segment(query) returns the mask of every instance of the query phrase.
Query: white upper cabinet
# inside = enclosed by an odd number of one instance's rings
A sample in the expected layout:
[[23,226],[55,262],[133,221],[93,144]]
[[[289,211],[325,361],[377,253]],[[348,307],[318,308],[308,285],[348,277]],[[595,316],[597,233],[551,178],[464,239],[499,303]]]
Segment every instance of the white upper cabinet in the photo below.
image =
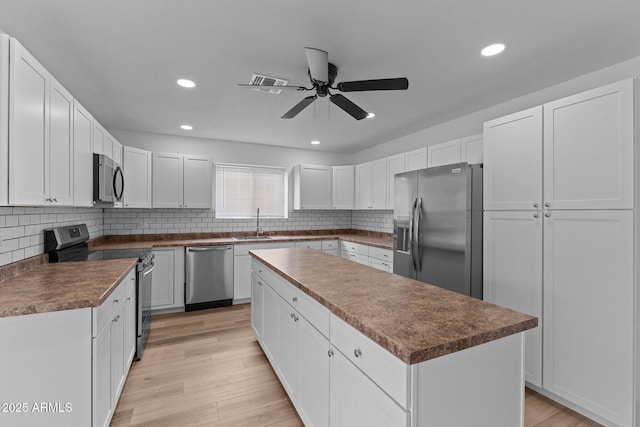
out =
[[422,148],[405,153],[406,157],[406,171],[409,171],[423,169],[427,167],[427,148]]
[[483,201],[485,210],[530,210],[540,208],[542,203],[542,106],[533,108],[484,123],[484,182]]
[[183,207],[183,156],[179,154],[154,153],[153,154],[153,182],[152,186],[153,190],[153,197],[152,199],[154,208],[174,208]]
[[93,118],[89,112],[76,100],[74,100],[73,121],[73,156],[74,197],[73,206],[83,206],[88,207],[93,206],[93,163],[92,159],[93,149],[92,143],[93,125]]
[[395,174],[405,172],[406,168],[405,161],[406,163],[406,157],[405,153],[401,153],[393,156],[387,157],[386,161],[387,175],[387,192],[386,209],[393,209],[394,201],[394,192]]
[[634,96],[633,79],[623,81],[549,103],[544,104],[544,202],[549,209],[633,209],[634,121]]
[[15,39],[10,39],[10,72],[9,111],[9,205],[47,205],[47,181],[49,138],[49,116],[50,76],[46,69]]
[[483,163],[483,134],[479,134],[468,137],[461,138],[461,155],[460,162],[466,162],[470,164],[476,164]]
[[187,155],[183,155],[183,186],[184,208],[212,208],[213,186],[213,165],[212,160],[209,156]]
[[5,34],[0,34],[0,115],[3,119],[0,122],[0,156],[2,156],[2,161],[0,161],[0,205],[8,205],[8,199],[9,161],[8,163],[9,127],[9,120],[5,119],[9,117],[9,46],[9,37]]
[[386,170],[387,166],[385,158],[358,165],[356,165],[356,209],[386,209],[387,197],[387,175]]
[[[108,154],[104,152],[104,147],[106,136],[106,131],[98,121],[94,119],[93,124],[93,145],[94,153],[99,154]],[[109,152],[109,158],[111,156]]]
[[124,146],[124,163],[123,168],[126,173],[126,187],[124,193],[124,206],[128,208],[152,208],[151,200],[152,196],[152,152],[131,147]]
[[354,208],[355,176],[355,168],[352,164],[348,166],[336,166],[332,167],[332,187],[333,185],[332,197],[333,201],[332,206],[333,209],[348,209],[350,210]]
[[121,143],[114,139],[113,142],[113,161],[118,165],[122,165],[123,163],[123,146]]
[[298,210],[303,209],[332,209],[332,166],[323,166],[302,164],[294,166],[293,170],[294,192],[294,209]]
[[72,206],[74,201],[74,163],[73,138],[74,99],[68,91],[54,79],[51,77],[50,98],[50,108],[48,160],[45,164],[46,175],[48,179],[48,186],[47,193],[50,204]]
[[450,141],[433,145],[427,146],[427,167],[432,167],[450,164],[459,163],[461,158],[461,144],[460,139]]

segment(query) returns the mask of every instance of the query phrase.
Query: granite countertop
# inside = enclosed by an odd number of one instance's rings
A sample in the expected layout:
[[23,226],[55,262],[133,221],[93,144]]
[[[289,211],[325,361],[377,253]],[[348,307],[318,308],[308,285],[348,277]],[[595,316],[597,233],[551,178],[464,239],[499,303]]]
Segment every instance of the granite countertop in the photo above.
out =
[[139,260],[135,258],[113,260],[72,262],[43,264],[39,267],[0,282],[0,317],[4,317],[57,311],[99,306],[120,283]]
[[319,240],[332,240],[339,239],[351,242],[363,244],[391,250],[393,241],[391,236],[380,237],[355,234],[314,234],[312,235],[271,235],[269,239],[257,240],[235,240],[230,237],[209,238],[177,239],[138,241],[98,242],[91,245],[91,249],[121,249],[144,248],[178,247],[182,246],[200,246],[234,244],[250,244],[276,242],[289,242]]
[[538,318],[397,275],[378,270],[330,255],[304,248],[290,249],[254,250],[251,254],[339,317],[406,363],[414,364],[475,346],[536,327]]

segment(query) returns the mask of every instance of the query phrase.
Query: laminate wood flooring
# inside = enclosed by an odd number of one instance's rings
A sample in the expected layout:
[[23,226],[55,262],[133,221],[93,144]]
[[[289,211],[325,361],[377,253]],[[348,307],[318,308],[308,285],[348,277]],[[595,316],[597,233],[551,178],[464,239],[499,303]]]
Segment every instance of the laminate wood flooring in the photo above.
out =
[[[243,304],[224,308],[154,316],[148,343],[142,360],[133,363],[110,426],[195,427],[199,426],[268,427],[295,427],[303,425],[259,345],[250,327],[250,304]],[[527,389],[525,403],[525,427],[591,427],[597,424],[532,391]]]

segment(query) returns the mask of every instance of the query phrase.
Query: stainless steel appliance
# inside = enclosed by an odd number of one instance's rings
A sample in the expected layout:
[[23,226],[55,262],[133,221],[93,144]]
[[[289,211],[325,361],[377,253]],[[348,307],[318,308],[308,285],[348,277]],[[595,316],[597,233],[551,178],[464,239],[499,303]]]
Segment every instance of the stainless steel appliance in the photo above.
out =
[[45,252],[49,254],[49,262],[90,261],[129,258],[138,258],[136,282],[137,318],[136,324],[137,334],[136,356],[138,360],[142,357],[149,333],[151,324],[151,306],[152,272],[154,268],[154,256],[149,249],[103,250],[88,250],[89,233],[86,224],[64,226],[45,230]]
[[233,247],[229,245],[221,245],[217,246],[198,246],[186,248],[186,264],[185,311],[190,311],[231,305],[233,297]]
[[107,155],[93,153],[93,201],[97,204],[111,204],[122,200],[124,189],[124,174],[122,168],[109,157]]
[[461,163],[396,174],[394,186],[394,273],[408,277],[477,298],[482,299],[482,165],[471,165]]

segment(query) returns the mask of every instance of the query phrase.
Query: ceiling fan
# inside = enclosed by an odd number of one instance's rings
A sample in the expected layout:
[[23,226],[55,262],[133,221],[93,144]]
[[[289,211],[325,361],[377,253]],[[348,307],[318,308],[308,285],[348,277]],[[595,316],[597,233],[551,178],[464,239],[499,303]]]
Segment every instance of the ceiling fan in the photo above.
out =
[[317,91],[314,95],[306,97],[280,118],[287,119],[293,118],[320,97],[330,96],[330,101],[357,120],[361,120],[367,117],[368,113],[344,96],[340,94],[332,94],[330,90],[345,92],[391,90],[407,90],[409,81],[406,77],[342,82],[333,87],[338,69],[334,64],[328,62],[328,52],[315,48],[305,47],[305,53],[308,65],[308,73],[312,87],[308,88],[303,86],[281,86],[246,84],[238,84],[239,87],[262,88],[293,89],[299,91]]

